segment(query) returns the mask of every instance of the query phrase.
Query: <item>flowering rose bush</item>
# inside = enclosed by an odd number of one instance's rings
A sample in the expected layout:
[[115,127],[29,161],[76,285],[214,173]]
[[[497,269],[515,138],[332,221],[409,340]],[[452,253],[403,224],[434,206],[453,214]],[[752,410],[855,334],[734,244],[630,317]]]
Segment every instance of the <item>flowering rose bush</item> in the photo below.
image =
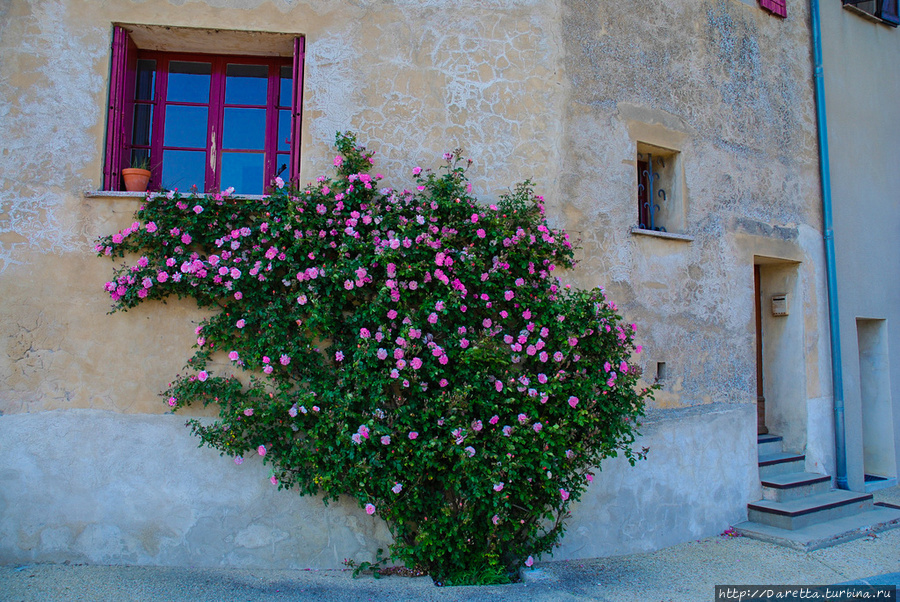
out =
[[[437,172],[415,168],[412,190],[379,189],[380,175],[370,175],[372,157],[350,134],[337,135],[336,176],[297,190],[278,180],[270,195],[258,200],[232,198],[227,191],[217,195],[161,195],[148,199],[130,228],[98,241],[100,255],[138,254],[135,264],[121,267],[106,288],[118,310],[171,295],[191,298],[215,312],[196,327],[197,345],[186,375],[179,376],[163,396],[174,410],[194,403],[218,403],[219,420],[211,424],[190,420],[195,435],[241,464],[245,454],[258,454],[273,467],[272,483],[329,500],[343,494],[354,497],[366,512],[384,518],[394,535],[393,558],[428,571],[437,580],[460,583],[479,570],[512,571],[553,548],[562,535],[568,510],[584,491],[602,459],[622,453],[633,463],[641,454],[631,449],[649,390],[637,390],[638,370],[632,364],[634,325],[625,324],[600,290],[574,290],[559,284],[558,270],[572,267],[572,248],[565,234],[547,227],[542,201],[525,182],[494,206],[476,204],[458,152],[445,155],[447,165]],[[212,360],[228,358],[236,374],[216,371]]]

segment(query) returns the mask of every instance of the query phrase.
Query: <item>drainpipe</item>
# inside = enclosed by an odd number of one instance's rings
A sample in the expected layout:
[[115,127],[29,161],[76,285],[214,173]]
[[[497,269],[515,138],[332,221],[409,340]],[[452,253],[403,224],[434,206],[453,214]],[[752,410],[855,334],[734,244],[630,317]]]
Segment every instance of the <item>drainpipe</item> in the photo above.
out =
[[818,0],[810,0],[812,37],[814,54],[814,73],[815,93],[823,210],[823,219],[830,329],[835,441],[836,471],[836,484],[839,489],[848,489],[844,419],[844,403],[839,322],[837,286],[835,267],[834,237],[832,221],[832,204],[825,99],[819,4]]

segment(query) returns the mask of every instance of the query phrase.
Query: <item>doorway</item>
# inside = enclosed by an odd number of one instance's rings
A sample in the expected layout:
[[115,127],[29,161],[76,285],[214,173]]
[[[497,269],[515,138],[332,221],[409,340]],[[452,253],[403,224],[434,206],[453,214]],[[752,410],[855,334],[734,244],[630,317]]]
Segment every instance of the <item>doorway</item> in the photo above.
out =
[[863,464],[867,491],[896,483],[897,472],[893,430],[893,419],[886,319],[856,319],[857,326],[859,361],[859,377],[862,418],[863,452]]
[[807,439],[806,363],[804,349],[804,324],[799,262],[770,257],[754,256],[754,317],[756,370],[757,432],[782,436],[785,451],[801,452],[806,449]]

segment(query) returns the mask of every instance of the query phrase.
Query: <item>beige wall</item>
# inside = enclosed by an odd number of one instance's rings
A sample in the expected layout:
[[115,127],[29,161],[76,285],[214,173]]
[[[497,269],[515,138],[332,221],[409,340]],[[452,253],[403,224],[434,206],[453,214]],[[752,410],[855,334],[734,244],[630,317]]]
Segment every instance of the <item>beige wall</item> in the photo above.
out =
[[[894,478],[900,449],[900,289],[900,269],[897,262],[900,233],[900,169],[898,165],[898,143],[900,134],[900,31],[840,8],[840,3],[822,3],[823,53],[833,207],[845,405],[850,488],[863,490],[864,452],[892,455],[894,470]],[[885,340],[882,360],[886,371],[886,405],[873,416],[865,417],[863,393],[867,384],[861,382],[861,357],[859,320],[883,320]],[[864,437],[868,421],[890,424],[887,431],[877,436]]]
[[[335,130],[353,128],[378,152],[380,170],[395,175],[460,145],[476,162],[471,175],[482,198],[493,198],[514,181],[530,176],[547,199],[555,222],[578,233],[584,248],[582,269],[570,278],[582,286],[604,285],[643,332],[646,368],[655,375],[656,361],[666,361],[670,375],[661,406],[753,400],[751,255],[764,254],[766,243],[751,249],[736,245],[731,235],[750,229],[772,240],[772,227],[819,229],[813,105],[805,53],[808,32],[801,6],[785,21],[740,2],[728,1],[667,3],[638,12],[619,4],[507,2],[481,8],[479,2],[449,10],[440,3],[403,2],[350,6],[339,2],[212,6],[192,2],[176,9],[163,2],[12,2],[4,15],[3,96],[8,101],[0,233],[0,265],[7,290],[1,310],[21,327],[0,375],[18,395],[5,401],[4,412],[77,406],[158,412],[153,396],[191,341],[174,325],[182,319],[146,308],[146,331],[133,316],[102,317],[100,288],[109,268],[88,254],[93,237],[127,221],[139,201],[84,199],[82,192],[100,188],[110,27],[115,22],[268,31],[306,35],[307,45],[303,139],[303,180],[326,171]],[[684,232],[693,243],[633,236],[629,229],[636,224],[635,154],[638,141],[680,150]],[[134,352],[163,330],[170,338],[152,343],[164,360],[139,376],[119,347],[126,339]],[[815,238],[809,247],[796,240],[790,252],[812,270],[822,261]],[[35,298],[34,283],[58,282],[73,273],[75,287]],[[812,316],[821,302],[810,279],[801,293]],[[819,344],[807,343],[805,362],[817,367]],[[811,379],[810,397],[821,395],[819,378]],[[76,384],[87,374],[93,381],[89,391]]]
[[[167,408],[157,396],[190,353],[197,312],[186,302],[153,304],[110,317],[103,284],[112,272],[109,261],[93,257],[93,239],[128,225],[141,199],[89,193],[101,187],[111,26],[115,23],[303,34],[306,39],[302,150],[304,182],[329,169],[334,131],[352,128],[373,151],[389,185],[404,185],[400,176],[416,165],[436,165],[441,153],[460,146],[475,162],[471,174],[478,197],[492,200],[515,182],[529,177],[547,200],[550,219],[579,237],[581,266],[565,279],[581,286],[600,285],[638,327],[642,366],[649,381],[662,361],[669,373],[654,405],[660,436],[640,479],[665,475],[672,467],[652,459],[687,453],[665,424],[688,411],[695,445],[726,435],[744,443],[736,465],[732,448],[718,440],[704,457],[710,465],[730,466],[726,512],[708,514],[696,500],[697,483],[709,476],[687,474],[679,483],[685,506],[698,508],[698,519],[675,539],[722,531],[726,516],[738,518],[758,487],[752,459],[755,374],[752,265],[761,257],[793,263],[794,319],[786,354],[790,367],[773,361],[768,377],[783,384],[801,372],[803,384],[792,389],[791,409],[819,406],[830,394],[823,270],[814,104],[810,77],[808,19],[804,2],[791,5],[788,19],[777,19],[744,0],[647,0],[639,3],[535,0],[346,2],[342,1],[40,1],[14,0],[0,4],[0,272],[0,412],[7,414],[103,409],[122,414],[162,414]],[[678,238],[631,232],[637,221],[636,149],[639,142],[677,151]],[[796,412],[799,445],[819,411]],[[817,436],[813,462],[827,467],[829,448]],[[648,546],[674,542],[671,532]],[[90,423],[81,412],[71,424]]]
[[126,315],[108,316],[102,286],[111,273],[111,263],[92,256],[94,238],[128,225],[140,199],[87,198],[82,193],[101,188],[111,23],[122,23],[279,32],[306,35],[302,179],[307,182],[330,168],[335,131],[353,129],[377,153],[378,169],[391,176],[407,175],[415,164],[437,165],[443,152],[461,146],[476,162],[471,174],[481,196],[495,197],[515,181],[533,176],[548,197],[555,197],[560,157],[561,70],[559,17],[542,2],[504,2],[492,7],[473,2],[442,9],[444,2],[348,3],[340,2],[214,3],[193,2],[178,6],[165,2],[73,2],[7,2],[0,37],[0,91],[6,107],[0,115],[4,137],[0,178],[0,272],[4,294],[0,301],[6,357],[0,357],[0,411],[5,413],[77,407],[160,413],[166,409],[155,395],[182,366],[194,341],[184,322],[197,318],[187,304],[141,308]]

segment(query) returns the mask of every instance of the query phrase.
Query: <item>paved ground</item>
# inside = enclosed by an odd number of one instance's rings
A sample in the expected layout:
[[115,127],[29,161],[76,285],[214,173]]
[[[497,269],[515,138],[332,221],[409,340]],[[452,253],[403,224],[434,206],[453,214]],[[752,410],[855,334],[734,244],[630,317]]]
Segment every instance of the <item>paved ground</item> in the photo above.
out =
[[[714,585],[827,585],[852,582],[900,586],[900,528],[837,546],[805,553],[741,537],[720,536],[689,542],[652,553],[569,562],[545,562],[521,584],[486,587],[435,587],[429,578],[388,577],[377,581],[370,577],[352,578],[350,571],[308,570],[290,571],[193,568],[50,565],[0,566],[0,601],[170,601],[174,602],[314,600],[318,602],[355,600],[393,602],[408,600],[437,601],[496,601],[563,600],[696,602],[714,599]],[[900,487],[876,493],[876,499],[900,505]]]

